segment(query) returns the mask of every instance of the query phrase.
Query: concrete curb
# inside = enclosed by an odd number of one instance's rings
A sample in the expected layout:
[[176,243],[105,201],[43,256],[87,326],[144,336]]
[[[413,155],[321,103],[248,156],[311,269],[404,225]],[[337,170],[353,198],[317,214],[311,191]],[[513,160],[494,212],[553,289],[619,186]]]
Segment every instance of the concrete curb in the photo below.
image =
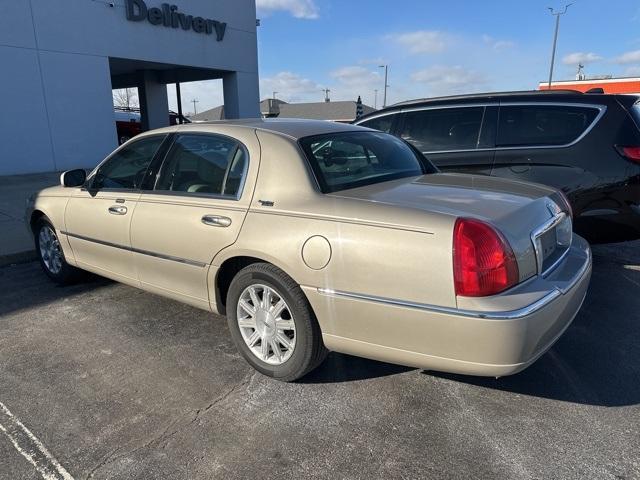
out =
[[35,250],[26,251],[3,255],[0,255],[0,267],[4,267],[9,265],[25,263],[31,262],[36,260],[37,256]]

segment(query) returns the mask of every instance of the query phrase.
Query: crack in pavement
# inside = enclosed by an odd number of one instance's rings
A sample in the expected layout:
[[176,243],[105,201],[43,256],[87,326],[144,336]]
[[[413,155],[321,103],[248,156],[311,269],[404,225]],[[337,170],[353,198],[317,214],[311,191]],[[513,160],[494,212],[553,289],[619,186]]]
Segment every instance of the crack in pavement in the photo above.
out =
[[[202,415],[223,402],[243,387],[248,385],[259,372],[253,371],[243,377],[242,381],[237,384],[216,398],[206,406],[186,412],[173,420],[164,428],[160,434],[155,436],[148,441],[141,445],[116,455],[123,447],[118,447],[107,454],[103,458],[96,466],[92,468],[85,478],[89,480],[103,467],[122,458],[147,448],[155,444],[165,442],[162,448],[166,448],[167,441],[179,432],[189,427],[201,418]],[[171,429],[183,419],[192,415],[194,416],[190,421],[168,433]]]

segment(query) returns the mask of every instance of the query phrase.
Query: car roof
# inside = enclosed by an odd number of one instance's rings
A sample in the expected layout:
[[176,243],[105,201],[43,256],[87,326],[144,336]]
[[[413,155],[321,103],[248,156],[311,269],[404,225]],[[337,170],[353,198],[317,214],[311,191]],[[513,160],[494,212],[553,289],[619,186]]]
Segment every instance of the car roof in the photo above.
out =
[[295,140],[305,137],[330,133],[335,133],[353,131],[370,131],[370,129],[354,125],[322,120],[275,118],[263,119],[255,118],[253,119],[223,120],[188,124],[179,126],[176,131],[188,131],[192,129],[202,130],[211,127],[211,132],[214,133],[218,131],[216,127],[224,126],[228,132],[228,127],[249,128],[286,136]]
[[610,104],[617,101],[626,104],[636,102],[638,96],[596,93],[585,93],[575,90],[534,90],[530,91],[491,92],[449,96],[417,99],[397,103],[362,117],[356,121],[360,122],[371,117],[377,116],[381,114],[411,108],[456,104],[472,105],[477,103],[502,102],[506,101],[513,102],[559,102],[593,104]]

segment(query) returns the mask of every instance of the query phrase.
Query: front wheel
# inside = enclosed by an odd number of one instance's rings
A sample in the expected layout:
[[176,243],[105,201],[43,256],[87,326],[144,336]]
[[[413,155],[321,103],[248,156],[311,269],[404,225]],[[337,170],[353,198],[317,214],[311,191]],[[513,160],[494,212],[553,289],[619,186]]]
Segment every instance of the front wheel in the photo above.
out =
[[46,274],[54,281],[61,284],[70,284],[76,282],[82,277],[84,272],[68,264],[65,259],[56,231],[52,224],[47,220],[43,218],[38,221],[34,230],[35,238],[36,250],[41,266]]
[[257,370],[264,374],[282,381],[293,381],[300,378],[320,364],[325,358],[327,351],[322,342],[320,329],[306,297],[298,285],[288,276],[275,266],[265,263],[251,264],[239,272],[233,280],[227,294],[227,317],[232,337],[238,349],[245,359]]

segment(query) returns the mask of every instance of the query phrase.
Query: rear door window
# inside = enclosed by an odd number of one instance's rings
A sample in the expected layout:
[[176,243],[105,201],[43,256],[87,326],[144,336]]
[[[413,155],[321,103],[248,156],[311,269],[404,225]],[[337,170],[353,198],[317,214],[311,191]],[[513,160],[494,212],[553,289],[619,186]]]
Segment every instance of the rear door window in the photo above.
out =
[[546,145],[553,146],[570,144],[581,136],[593,122],[599,113],[599,109],[579,106],[541,105],[513,105],[513,106],[500,106],[496,146],[542,146]]
[[393,120],[396,115],[386,115],[378,117],[359,123],[358,125],[370,128],[381,131],[386,133],[390,132],[393,124]]
[[239,194],[248,163],[246,151],[234,140],[223,136],[203,134],[184,134],[178,136],[168,153],[163,165],[154,190],[158,191],[181,192],[188,194],[206,194],[230,196],[235,197]]
[[470,150],[478,148],[479,137],[485,107],[463,107],[461,108],[447,108],[423,110],[403,113],[403,119],[400,136],[411,143],[424,153],[443,151]]

